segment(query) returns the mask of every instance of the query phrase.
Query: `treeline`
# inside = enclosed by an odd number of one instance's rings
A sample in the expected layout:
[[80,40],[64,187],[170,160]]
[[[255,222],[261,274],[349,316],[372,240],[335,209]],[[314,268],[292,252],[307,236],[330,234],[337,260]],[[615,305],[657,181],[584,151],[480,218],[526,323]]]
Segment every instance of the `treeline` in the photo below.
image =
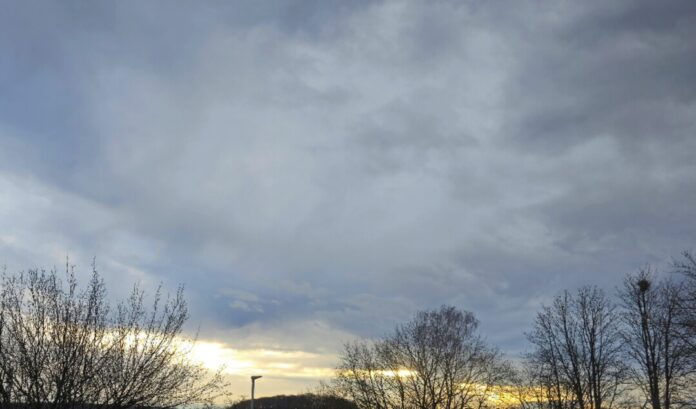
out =
[[[357,409],[356,405],[352,402],[346,399],[334,396],[308,393],[300,395],[282,395],[255,399],[254,406],[255,409]],[[251,406],[249,400],[243,400],[232,405],[227,409],[247,409]]]
[[211,373],[190,359],[191,343],[181,336],[182,327],[188,316],[187,306],[181,290],[169,297],[157,291],[150,306],[146,305],[143,291],[135,287],[128,298],[115,305],[107,303],[105,285],[95,270],[86,288],[79,288],[72,270],[66,266],[65,281],[61,280],[56,271],[33,270],[13,275],[3,274],[0,280],[0,408],[45,409],[100,409],[167,408],[186,405],[212,403],[224,385],[220,373]]
[[669,409],[696,408],[696,258],[685,252],[667,275],[661,276],[648,267],[626,277],[616,290],[608,292],[595,286],[585,286],[574,291],[564,290],[538,312],[532,328],[526,333],[530,352],[514,363],[504,358],[498,349],[488,344],[477,331],[478,323],[473,314],[447,305],[437,310],[420,312],[410,321],[397,327],[388,337],[375,341],[359,341],[345,345],[332,389],[333,393],[349,398],[361,409],[474,409],[497,408],[546,409],[605,409],[634,408]]
[[[628,276],[613,290],[607,291],[592,285],[562,292],[540,310],[527,334],[530,352],[513,363],[478,333],[479,322],[472,313],[449,306],[417,313],[411,321],[398,325],[390,335],[375,341],[356,341],[345,345],[333,382],[319,394],[257,399],[255,408],[366,409],[482,409],[505,408],[534,409],[671,409],[696,408],[696,259],[686,252],[667,274],[659,275],[648,267]],[[107,302],[105,285],[95,270],[88,285],[79,289],[74,274],[67,266],[64,283],[55,271],[33,271],[0,277],[0,408],[113,409],[212,405],[227,389],[220,372],[212,373],[190,359],[191,341],[182,337],[182,328],[189,315],[182,291],[167,297],[157,290],[149,307],[141,290],[135,287],[129,297],[114,306]],[[232,409],[243,408],[249,402],[241,402]]]
[[672,273],[662,278],[648,267],[626,277],[613,296],[594,286],[583,287],[574,292],[564,291],[538,313],[533,327],[527,335],[533,351],[525,357],[522,378],[526,380],[527,390],[535,392],[526,396],[525,407],[561,409],[597,409],[617,407],[648,407],[653,409],[696,408],[696,259],[686,252],[682,259],[674,264]]

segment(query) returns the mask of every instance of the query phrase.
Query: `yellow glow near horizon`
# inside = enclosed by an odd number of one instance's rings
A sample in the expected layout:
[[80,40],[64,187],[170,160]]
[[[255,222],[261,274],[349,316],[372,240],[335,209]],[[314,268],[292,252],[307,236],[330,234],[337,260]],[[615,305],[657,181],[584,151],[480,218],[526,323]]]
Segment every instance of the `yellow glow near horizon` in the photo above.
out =
[[222,369],[224,374],[233,375],[248,375],[252,373],[257,374],[290,378],[328,378],[334,375],[334,369],[329,367],[317,366],[317,361],[321,360],[319,355],[302,351],[284,351],[265,349],[234,349],[222,343],[206,341],[196,341],[191,350],[191,356],[194,361],[213,371]]
[[[334,368],[326,365],[320,365],[322,361],[327,364],[335,361],[336,357],[328,355],[324,356],[303,351],[289,351],[266,349],[234,349],[220,342],[204,341],[197,341],[190,350],[192,359],[212,371],[224,368],[223,373],[227,375],[245,377],[255,374],[279,378],[302,380],[307,386],[321,379],[328,379],[334,377],[336,373]],[[487,388],[483,385],[474,386],[485,398],[489,402],[499,407],[509,407],[519,402],[520,396],[529,401],[535,401],[533,390],[521,390],[513,386],[495,386]],[[416,371],[405,368],[395,370],[377,371],[376,375],[387,377],[409,377],[416,376]],[[276,393],[293,393],[293,390],[283,390]],[[266,393],[270,393],[274,387],[270,384]],[[242,388],[248,385],[244,382]]]
[[400,369],[396,371],[391,370],[383,371],[380,374],[386,377],[410,377],[416,375],[415,371],[414,371],[407,369]]
[[[519,406],[521,400],[529,402],[538,402],[538,393],[531,387],[519,387],[511,385],[501,385],[487,386],[483,384],[472,384],[462,383],[461,388],[469,390],[474,389],[478,396],[499,408],[507,408]],[[406,378],[416,376],[418,372],[404,368],[397,370],[354,370],[346,372],[347,376],[368,377],[374,376],[391,378],[393,377]]]
[[199,363],[208,369],[213,371],[223,369],[225,373],[235,374],[255,367],[255,361],[243,357],[236,351],[221,344],[211,342],[197,341],[191,351],[191,356],[193,360]]

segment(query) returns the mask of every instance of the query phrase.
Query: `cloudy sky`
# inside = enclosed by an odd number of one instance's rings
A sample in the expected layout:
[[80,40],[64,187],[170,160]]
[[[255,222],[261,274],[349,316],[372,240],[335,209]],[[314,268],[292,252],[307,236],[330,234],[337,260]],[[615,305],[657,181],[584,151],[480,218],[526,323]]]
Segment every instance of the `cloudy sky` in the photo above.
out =
[[526,348],[523,335],[540,305],[562,289],[595,282],[611,292],[624,275],[648,263],[666,267],[671,257],[696,246],[696,9],[694,1],[457,1],[411,2],[311,1],[149,2],[18,1],[0,2],[0,262],[10,271],[62,265],[67,254],[84,277],[94,256],[114,298],[122,296],[135,281],[151,289],[161,282],[170,289],[183,282],[191,307],[191,332],[200,327],[201,356],[213,363],[227,362],[238,395],[245,394],[250,373],[266,374],[259,393],[301,392],[329,373],[344,340],[380,336],[418,310],[448,303],[477,313],[483,334],[514,358]]

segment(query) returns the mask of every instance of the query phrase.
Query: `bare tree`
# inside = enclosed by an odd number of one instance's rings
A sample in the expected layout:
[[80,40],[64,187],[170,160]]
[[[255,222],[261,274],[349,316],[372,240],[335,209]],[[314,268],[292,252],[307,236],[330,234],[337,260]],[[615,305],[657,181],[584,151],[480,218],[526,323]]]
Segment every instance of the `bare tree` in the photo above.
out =
[[181,288],[174,296],[163,301],[158,289],[152,310],[148,312],[143,303],[143,292],[136,287],[128,300],[112,310],[106,301],[106,289],[96,270],[85,290],[79,290],[72,270],[67,268],[67,282],[64,286],[54,270],[49,272],[33,270],[15,275],[3,274],[0,296],[0,406],[18,403],[30,408],[76,408],[87,404],[93,407],[130,408],[137,406],[166,407],[208,402],[213,399],[222,383],[220,373],[210,375],[207,370],[191,361],[188,354],[193,342],[182,337],[182,326],[189,316]]
[[621,359],[621,340],[619,336],[618,318],[613,305],[599,288],[589,286],[580,288],[574,296],[566,290],[554,299],[553,304],[544,308],[537,316],[533,330],[527,335],[535,350],[528,356],[527,365],[531,367],[530,371],[539,379],[551,408],[607,409],[615,406],[626,377],[626,368]]
[[674,263],[675,272],[682,274],[686,279],[686,287],[681,302],[682,315],[680,325],[684,330],[685,341],[689,344],[692,355],[696,357],[696,258],[690,252],[684,252],[682,259]]
[[692,253],[684,252],[682,258],[674,263],[674,271],[682,275],[685,279],[685,287],[680,299],[680,313],[678,324],[682,341],[686,344],[690,371],[683,385],[685,385],[680,402],[685,407],[696,407],[696,258]]
[[625,278],[623,289],[619,293],[623,305],[622,318],[625,324],[622,332],[626,354],[635,364],[630,371],[634,381],[644,393],[653,409],[667,409],[683,406],[684,394],[691,369],[689,365],[688,347],[679,324],[680,318],[680,303],[683,298],[684,286],[669,279],[658,281],[649,267]]
[[489,347],[477,333],[478,322],[471,313],[460,311],[450,306],[444,306],[437,310],[420,312],[410,321],[397,327],[392,335],[375,342],[359,342],[347,344],[337,371],[336,386],[341,393],[354,401],[359,408],[382,409],[402,408],[433,409],[487,408],[496,389],[507,383],[511,370],[510,365],[503,359],[497,349]]
[[525,409],[569,409],[574,407],[575,398],[569,384],[565,380],[560,370],[558,359],[554,354],[553,348],[545,349],[538,348],[534,352],[526,355],[523,367],[518,371],[515,383],[519,406]]

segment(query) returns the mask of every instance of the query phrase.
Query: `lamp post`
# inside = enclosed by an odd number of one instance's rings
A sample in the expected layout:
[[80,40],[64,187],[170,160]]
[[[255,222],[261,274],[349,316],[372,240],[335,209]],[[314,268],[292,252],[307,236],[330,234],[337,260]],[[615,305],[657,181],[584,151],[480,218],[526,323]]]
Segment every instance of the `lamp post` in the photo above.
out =
[[254,409],[254,400],[255,382],[256,380],[262,377],[263,376],[257,375],[253,376],[251,376],[251,394],[250,409]]

